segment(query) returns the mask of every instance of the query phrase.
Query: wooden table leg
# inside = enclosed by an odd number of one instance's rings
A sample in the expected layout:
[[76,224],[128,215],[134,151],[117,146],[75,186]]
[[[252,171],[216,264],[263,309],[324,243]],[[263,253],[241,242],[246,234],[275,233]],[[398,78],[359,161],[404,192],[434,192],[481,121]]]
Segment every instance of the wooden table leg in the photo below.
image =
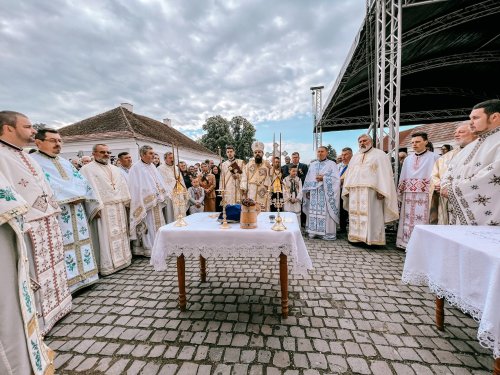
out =
[[289,311],[288,304],[288,273],[287,260],[287,256],[282,253],[280,255],[280,275],[281,297],[281,301],[282,317],[286,319],[288,316]]
[[186,309],[186,300],[185,277],[185,259],[184,255],[181,255],[177,257],[177,273],[178,277],[179,299],[179,307],[181,311],[185,311]]
[[439,330],[444,331],[444,298],[440,298],[436,297],[435,301],[436,309],[435,313],[436,319],[436,325],[438,329]]
[[495,375],[500,375],[500,358],[496,358],[498,359],[495,359],[493,373]]
[[206,282],[206,260],[204,257],[200,256],[199,258],[200,266],[200,274],[201,282]]

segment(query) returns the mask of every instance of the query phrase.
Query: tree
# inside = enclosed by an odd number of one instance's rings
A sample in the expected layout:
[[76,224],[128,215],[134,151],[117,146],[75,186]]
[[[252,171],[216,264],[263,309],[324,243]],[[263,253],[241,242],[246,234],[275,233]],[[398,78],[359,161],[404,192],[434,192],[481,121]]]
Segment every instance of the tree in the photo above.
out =
[[253,155],[251,148],[251,144],[255,140],[254,136],[256,131],[254,126],[242,116],[235,116],[229,121],[225,119],[222,116],[219,115],[208,118],[202,128],[206,133],[200,138],[200,144],[206,147],[213,152],[218,153],[218,146],[224,155],[226,145],[232,145],[235,149],[237,157],[246,160]]
[[231,123],[231,127],[234,140],[234,144],[236,155],[240,158],[248,161],[249,158],[253,156],[251,145],[255,140],[255,136],[256,130],[254,126],[246,119],[240,116],[232,117]]
[[225,149],[226,145],[234,143],[234,139],[231,132],[230,126],[228,121],[221,116],[219,115],[208,118],[203,126],[203,130],[206,132],[201,138],[200,143],[214,153],[218,153],[218,148],[220,147],[222,154]]
[[327,158],[330,160],[336,161],[337,157],[337,153],[335,149],[330,145],[332,144],[327,144],[329,145],[325,146],[328,152],[328,154]]

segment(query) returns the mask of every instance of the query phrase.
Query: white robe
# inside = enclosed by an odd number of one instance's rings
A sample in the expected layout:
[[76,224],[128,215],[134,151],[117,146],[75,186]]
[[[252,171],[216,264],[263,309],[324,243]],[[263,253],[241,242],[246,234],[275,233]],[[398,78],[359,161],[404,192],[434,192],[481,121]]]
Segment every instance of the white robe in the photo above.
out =
[[415,225],[424,224],[428,224],[429,218],[429,192],[430,180],[434,163],[440,156],[430,151],[427,151],[419,155],[413,153],[408,156],[404,161],[398,186],[398,198],[401,202],[400,218],[397,235],[396,245],[401,248],[405,248],[409,240]]
[[[309,167],[303,188],[303,192],[309,192],[310,196],[308,200],[307,209],[306,213],[308,217],[306,230],[311,238],[318,235],[327,240],[336,240],[336,226],[339,222],[340,186],[340,174],[336,165],[333,161],[326,159],[324,161],[313,161]],[[316,175],[323,175],[323,181],[316,181]]]
[[[179,168],[176,165],[174,173],[174,165],[170,166],[166,164],[162,164],[157,169],[163,179],[166,188],[167,196],[164,209],[163,208],[166,224],[170,223],[176,220],[181,213],[184,217],[187,209],[187,191],[183,177],[180,174]],[[174,189],[176,185],[177,180],[183,188],[183,192],[177,191],[175,196],[174,198]],[[174,199],[178,203],[174,204]],[[177,179],[174,177],[177,176]]]
[[[242,177],[243,170],[245,165],[245,161],[238,159],[234,159],[231,161],[227,160],[223,162],[221,167],[220,188],[225,188],[225,199],[228,204],[232,204],[241,203],[241,192],[240,185]],[[242,173],[236,173],[238,172],[231,167],[235,161]]]
[[30,275],[36,286],[35,291],[35,301],[39,317],[39,325],[43,336],[55,325],[55,323],[71,311],[71,295],[68,287],[64,256],[63,239],[57,219],[60,209],[52,190],[49,185],[41,168],[29,155],[17,147],[0,141],[0,170],[4,175],[5,179],[27,203],[29,209],[24,216],[25,223],[24,227],[25,243],[28,249],[28,256],[30,264]]
[[130,237],[133,241],[132,246],[132,251],[134,255],[140,255],[150,257],[156,234],[156,233],[161,226],[165,225],[165,221],[162,210],[165,205],[167,197],[167,189],[160,174],[157,169],[153,164],[146,164],[141,160],[132,166],[129,173],[129,188],[131,196],[130,213]]
[[443,179],[448,192],[450,219],[450,225],[500,225],[500,126],[482,135],[475,141],[465,147],[451,162]]
[[51,157],[39,151],[31,155],[42,168],[61,208],[61,212],[57,218],[63,235],[66,271],[68,278],[68,285],[72,293],[79,289],[94,283],[98,280],[98,268],[94,253],[88,221],[88,215],[101,207],[93,190],[85,177],[80,174],[69,161],[58,156]]
[[[345,210],[349,211],[349,230],[348,239],[352,242],[363,242],[370,245],[386,245],[385,230],[385,224],[399,219],[397,196],[390,159],[383,151],[372,147],[368,152],[354,154],[343,176],[344,180],[342,195]],[[377,199],[377,193],[383,195],[384,199]]]
[[0,170],[0,250],[0,287],[0,374],[29,374],[42,375],[54,373],[54,352],[45,345],[42,338],[36,315],[35,299],[30,283],[28,255],[23,236],[23,214],[27,213],[28,207],[26,201],[18,194],[14,190]]
[[111,165],[104,165],[94,161],[84,166],[80,169],[80,173],[86,177],[91,184],[99,200],[102,204],[102,208],[97,218],[97,212],[93,212],[89,217],[92,225],[94,247],[98,259],[99,271],[102,275],[109,275],[130,265],[132,256],[130,246],[127,208],[130,203],[130,195],[124,173],[118,167]]

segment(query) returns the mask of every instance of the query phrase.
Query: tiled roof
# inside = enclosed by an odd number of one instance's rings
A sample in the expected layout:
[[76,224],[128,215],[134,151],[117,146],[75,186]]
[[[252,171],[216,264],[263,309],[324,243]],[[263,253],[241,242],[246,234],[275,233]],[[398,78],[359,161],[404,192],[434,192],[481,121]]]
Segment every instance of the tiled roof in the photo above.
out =
[[[435,144],[450,143],[454,143],[454,132],[458,125],[463,122],[460,121],[456,122],[451,122],[427,124],[423,125],[410,129],[399,132],[399,148],[406,148],[411,149],[411,134],[418,132],[423,132],[427,133],[429,141]],[[387,151],[388,138],[387,135],[384,139],[384,150]]]
[[67,142],[87,140],[94,140],[130,137],[146,141],[152,141],[167,145],[175,144],[181,147],[205,153],[213,154],[211,151],[175,129],[159,121],[134,113],[123,107],[120,106],[111,110],[78,122],[60,129],[59,131],[64,140]]

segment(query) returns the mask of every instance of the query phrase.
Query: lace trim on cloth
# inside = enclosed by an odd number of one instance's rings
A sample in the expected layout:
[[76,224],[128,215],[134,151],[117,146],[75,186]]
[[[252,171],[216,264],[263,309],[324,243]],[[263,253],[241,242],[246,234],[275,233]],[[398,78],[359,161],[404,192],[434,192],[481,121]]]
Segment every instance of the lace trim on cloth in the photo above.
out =
[[498,332],[496,336],[493,331],[493,323],[482,319],[483,311],[474,305],[469,301],[457,295],[452,291],[442,288],[425,274],[424,273],[406,272],[402,274],[402,283],[420,286],[428,286],[431,292],[439,298],[444,298],[450,305],[458,308],[463,312],[470,315],[479,325],[477,337],[479,342],[482,347],[492,350],[494,358],[500,358],[500,332]]
[[300,264],[293,254],[297,254],[297,250],[295,246],[291,247],[287,245],[276,246],[248,245],[239,244],[238,248],[227,246],[219,246],[215,249],[211,246],[202,245],[195,247],[184,248],[183,246],[177,245],[169,249],[168,253],[164,250],[154,253],[151,258],[150,264],[154,267],[155,271],[163,271],[167,270],[167,265],[165,260],[167,256],[173,256],[177,257],[183,254],[185,257],[194,256],[196,257],[201,256],[208,258],[241,257],[248,258],[255,257],[278,258],[281,253],[286,254],[291,265],[292,273],[303,275],[308,275],[307,268],[307,264]]

